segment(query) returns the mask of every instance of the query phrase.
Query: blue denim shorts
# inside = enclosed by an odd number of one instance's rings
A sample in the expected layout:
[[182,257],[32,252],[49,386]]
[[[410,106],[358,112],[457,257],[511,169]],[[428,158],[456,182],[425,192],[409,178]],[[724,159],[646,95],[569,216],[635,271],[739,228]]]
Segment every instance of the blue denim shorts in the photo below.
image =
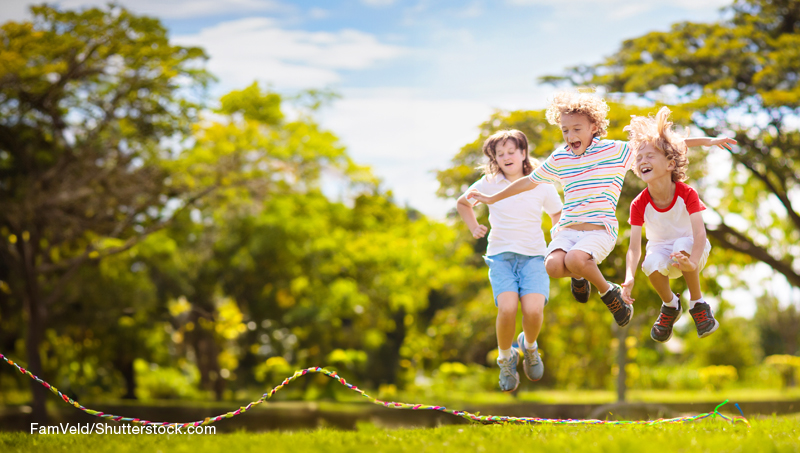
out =
[[545,268],[543,256],[526,256],[511,252],[506,252],[491,256],[484,256],[485,261],[489,267],[489,278],[492,288],[496,307],[498,295],[504,292],[516,292],[520,297],[532,293],[545,295],[545,303],[549,302],[549,286],[550,280]]

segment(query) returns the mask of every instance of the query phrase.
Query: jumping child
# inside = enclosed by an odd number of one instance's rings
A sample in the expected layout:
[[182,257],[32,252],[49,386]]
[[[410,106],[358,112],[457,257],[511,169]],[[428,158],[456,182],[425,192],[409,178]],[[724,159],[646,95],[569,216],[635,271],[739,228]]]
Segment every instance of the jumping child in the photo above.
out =
[[[670,110],[663,106],[654,117],[634,117],[625,129],[629,132],[631,147],[637,151],[633,172],[647,183],[647,188],[632,201],[630,212],[631,237],[626,259],[626,276],[621,297],[630,305],[635,301],[631,296],[636,268],[641,256],[642,227],[646,225],[646,254],[641,267],[663,302],[659,316],[651,330],[651,338],[661,343],[671,339],[674,324],[683,313],[679,297],[671,291],[670,280],[683,276],[690,293],[689,311],[695,322],[698,336],[703,338],[713,333],[719,326],[710,307],[702,298],[699,275],[707,260],[711,247],[702,217],[702,211],[706,209],[695,190],[682,182],[686,179],[687,149],[683,139],[675,133],[669,120]],[[736,143],[733,139],[726,143]]]
[[544,266],[546,243],[541,227],[542,210],[549,214],[554,224],[558,222],[562,206],[558,193],[551,185],[543,186],[489,206],[490,231],[478,223],[473,208],[475,203],[467,198],[467,193],[476,191],[493,194],[530,174],[535,168],[529,157],[527,137],[518,129],[496,132],[483,143],[483,151],[488,161],[484,168],[484,174],[457,202],[457,210],[475,239],[482,238],[489,232],[485,261],[489,267],[489,277],[497,309],[496,330],[499,353],[497,361],[500,368],[500,389],[506,392],[515,391],[519,384],[517,368],[519,353],[511,347],[515,335],[518,303],[522,305],[523,331],[517,338],[523,357],[525,375],[532,381],[540,380],[545,369],[539,354],[537,340],[543,321],[543,310],[549,298],[549,279]]
[[[603,99],[590,93],[564,91],[556,94],[547,109],[546,115],[550,124],[560,126],[566,145],[554,151],[546,161],[526,178],[521,178],[502,191],[490,196],[476,192],[469,193],[468,197],[487,204],[495,203],[506,198],[535,188],[542,183],[561,183],[564,191],[564,210],[559,222],[554,228],[553,239],[547,249],[545,267],[551,278],[571,277],[571,292],[578,302],[587,303],[593,285],[597,288],[603,302],[611,312],[618,326],[627,326],[633,314],[633,306],[624,302],[620,286],[607,281],[597,266],[614,248],[618,234],[616,208],[626,172],[633,166],[634,153],[625,141],[601,140],[607,133],[609,107]],[[715,139],[705,137],[684,139],[687,146],[708,146],[726,143],[726,138]]]

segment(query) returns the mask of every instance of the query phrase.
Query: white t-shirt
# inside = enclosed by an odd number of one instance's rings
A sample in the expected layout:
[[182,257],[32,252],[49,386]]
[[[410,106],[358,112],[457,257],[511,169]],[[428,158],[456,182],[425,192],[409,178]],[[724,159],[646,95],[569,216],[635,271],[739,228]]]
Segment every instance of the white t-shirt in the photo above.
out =
[[653,202],[648,189],[646,189],[637,196],[631,204],[629,223],[632,225],[645,226],[645,232],[647,240],[654,243],[670,242],[683,237],[693,237],[693,232],[690,218],[691,214],[705,210],[705,206],[694,189],[682,182],[676,182],[676,187],[674,197],[670,206],[664,209],[659,209]]
[[[546,244],[541,226],[542,210],[551,215],[561,212],[562,203],[557,191],[552,184],[540,184],[535,188],[502,200],[489,206],[489,222],[491,227],[488,237],[488,245],[486,255],[491,256],[506,252],[512,252],[527,256],[545,255],[546,249]],[[511,184],[501,173],[496,175],[485,175],[471,186],[469,190],[475,189],[486,195],[494,195]],[[478,202],[473,199],[467,199],[474,205]]]

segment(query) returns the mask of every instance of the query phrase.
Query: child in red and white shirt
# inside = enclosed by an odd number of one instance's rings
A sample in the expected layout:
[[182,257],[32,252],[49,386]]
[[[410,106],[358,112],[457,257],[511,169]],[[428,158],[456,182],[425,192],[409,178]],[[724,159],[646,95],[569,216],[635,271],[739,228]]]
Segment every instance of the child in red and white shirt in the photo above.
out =
[[630,135],[630,145],[637,151],[633,170],[647,184],[647,188],[633,200],[630,211],[631,237],[626,259],[626,276],[622,296],[626,303],[632,304],[634,300],[631,295],[634,284],[635,269],[641,257],[641,238],[643,226],[646,226],[646,253],[642,268],[663,302],[659,316],[651,331],[651,338],[659,342],[666,342],[671,338],[674,324],[680,317],[683,311],[678,295],[672,293],[669,280],[683,276],[689,289],[690,295],[689,311],[695,322],[699,338],[703,338],[713,333],[719,326],[709,305],[703,300],[700,286],[699,273],[706,263],[711,247],[707,237],[701,211],[706,209],[695,190],[682,182],[686,177],[687,149],[683,139],[672,130],[672,124],[668,119],[670,111],[664,106],[655,117],[634,117],[626,128]]

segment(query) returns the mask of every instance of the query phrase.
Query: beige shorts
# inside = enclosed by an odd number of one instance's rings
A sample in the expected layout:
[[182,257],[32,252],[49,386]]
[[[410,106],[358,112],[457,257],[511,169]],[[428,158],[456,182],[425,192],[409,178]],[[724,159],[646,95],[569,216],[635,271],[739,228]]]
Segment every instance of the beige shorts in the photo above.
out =
[[590,255],[598,264],[609,255],[615,245],[615,239],[605,230],[597,230],[581,231],[568,228],[562,228],[555,233],[552,240],[547,249],[546,256],[556,250],[563,250],[566,252],[573,250],[580,250]]
[[[689,237],[684,237],[673,241],[657,242],[659,243],[648,242],[646,246],[646,254],[642,265],[642,269],[646,275],[650,275],[656,271],[669,278],[673,279],[683,276],[682,272],[671,264],[675,262],[670,256],[673,253],[684,251],[690,254],[693,247],[693,238]],[[711,243],[707,239],[703,253],[699,262],[699,269],[703,269],[707,261],[711,248]]]

